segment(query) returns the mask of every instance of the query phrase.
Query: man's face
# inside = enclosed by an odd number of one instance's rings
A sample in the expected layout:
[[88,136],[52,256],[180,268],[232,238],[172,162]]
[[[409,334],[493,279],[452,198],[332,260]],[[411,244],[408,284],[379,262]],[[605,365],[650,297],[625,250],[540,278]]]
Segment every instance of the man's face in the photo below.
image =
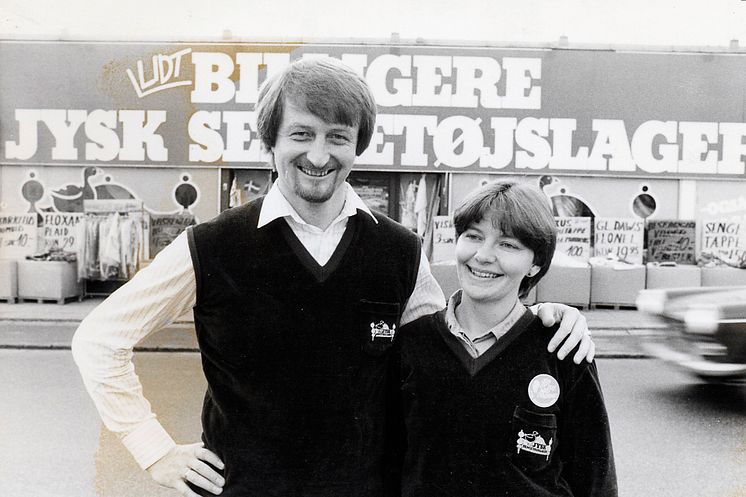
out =
[[285,100],[284,110],[275,145],[271,150],[277,170],[280,190],[296,209],[305,202],[316,204],[328,201],[337,193],[342,194],[341,187],[349,174],[354,163],[358,131],[358,126],[329,123],[290,101]]

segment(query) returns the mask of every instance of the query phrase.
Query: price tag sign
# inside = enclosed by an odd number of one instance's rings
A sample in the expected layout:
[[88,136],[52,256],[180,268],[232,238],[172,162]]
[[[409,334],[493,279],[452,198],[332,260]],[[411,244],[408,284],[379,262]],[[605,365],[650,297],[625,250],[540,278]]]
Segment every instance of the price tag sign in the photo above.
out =
[[433,216],[433,249],[431,257],[431,262],[449,262],[455,260],[455,242],[456,238],[454,224],[450,216]]
[[37,216],[36,212],[26,213],[0,212],[0,258],[22,259],[29,255],[33,255],[37,249]]
[[740,221],[726,220],[706,220],[702,226],[702,244],[701,251],[703,256],[714,256],[722,260],[731,265],[740,266],[746,261],[746,233],[743,225]]
[[150,256],[153,257],[170,243],[183,231],[189,226],[195,224],[195,217],[191,214],[169,214],[161,215],[151,214],[150,229]]
[[83,221],[84,213],[45,213],[43,216],[43,228],[42,233],[44,250],[47,251],[55,249],[76,253],[82,242],[79,237],[84,233],[79,233],[78,224]]
[[643,249],[644,221],[636,218],[595,218],[594,256],[603,257],[611,254],[624,261],[634,264],[642,264],[643,259],[642,254]]
[[584,262],[588,261],[591,255],[591,217],[555,217],[557,229],[557,241],[555,251]]
[[650,220],[647,225],[648,255],[648,260],[652,262],[675,262],[679,264],[696,264],[695,246],[696,242],[696,220]]

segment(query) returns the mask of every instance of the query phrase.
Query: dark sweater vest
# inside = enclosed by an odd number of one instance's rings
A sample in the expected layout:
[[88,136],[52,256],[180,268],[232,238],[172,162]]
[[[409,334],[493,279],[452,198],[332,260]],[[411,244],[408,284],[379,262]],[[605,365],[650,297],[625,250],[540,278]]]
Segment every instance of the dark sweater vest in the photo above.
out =
[[386,398],[391,340],[384,328],[399,327],[399,318],[415,284],[420,255],[420,242],[414,234],[385,217],[376,214],[378,225],[362,211],[349,219],[346,232],[329,262],[323,268],[316,263],[282,218],[256,229],[262,199],[222,213],[215,220],[193,227],[189,239],[197,285],[197,301],[194,311],[196,331],[208,386],[203,407],[203,440],[225,463],[226,484],[222,496],[383,496]]
[[[609,427],[595,364],[574,364],[571,359],[559,360],[545,348],[557,327],[547,329],[529,311],[493,346],[474,360],[446,327],[444,311],[419,319],[405,327],[396,339],[401,358],[401,391],[407,444],[402,483],[404,497],[482,497],[617,496],[617,490]],[[559,397],[553,405],[541,407],[533,402],[529,394],[529,383],[539,374],[549,374],[560,384]]]

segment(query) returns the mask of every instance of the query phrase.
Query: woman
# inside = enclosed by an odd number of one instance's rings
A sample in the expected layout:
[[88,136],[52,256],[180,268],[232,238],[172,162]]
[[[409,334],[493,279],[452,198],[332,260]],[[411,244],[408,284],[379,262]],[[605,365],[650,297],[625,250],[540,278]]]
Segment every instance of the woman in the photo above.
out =
[[543,195],[538,190],[523,184],[504,182],[489,184],[468,198],[455,212],[457,272],[461,288],[451,297],[445,310],[415,320],[399,333],[401,387],[400,392],[406,436],[401,490],[405,497],[470,496],[617,496],[617,488],[608,421],[595,363],[576,364],[558,359],[546,350],[551,335],[520,301],[548,270],[554,251],[556,236],[555,222]]

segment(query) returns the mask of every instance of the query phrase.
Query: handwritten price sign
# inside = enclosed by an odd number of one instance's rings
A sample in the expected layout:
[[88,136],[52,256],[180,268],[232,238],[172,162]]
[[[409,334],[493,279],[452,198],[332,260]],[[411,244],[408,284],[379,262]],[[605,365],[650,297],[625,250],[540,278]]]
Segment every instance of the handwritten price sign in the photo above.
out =
[[681,264],[696,264],[695,248],[696,240],[696,222],[692,220],[650,220],[647,228],[648,242],[648,260],[656,262],[675,262]]
[[440,262],[453,261],[455,257],[455,230],[451,216],[433,216],[434,227],[433,236],[433,243],[432,262]]
[[595,218],[595,229],[594,252],[596,256],[604,257],[609,254],[615,255],[621,260],[634,264],[642,264],[644,221],[636,218]]
[[740,266],[746,259],[746,230],[741,222],[724,219],[722,220],[708,220],[703,223],[702,228],[702,253],[716,256],[721,259],[733,265]]
[[46,213],[43,217],[43,238],[45,250],[58,249],[70,252],[76,252],[81,244],[78,226],[83,219],[84,213]]
[[589,217],[555,217],[557,229],[557,235],[556,252],[562,253],[570,257],[586,262],[589,260],[591,248],[591,226]]
[[0,258],[22,259],[36,252],[37,246],[37,213],[22,213],[0,212]]
[[163,215],[151,214],[151,221],[150,244],[151,257],[153,257],[170,243],[183,231],[189,226],[195,224],[195,217],[191,214],[171,214]]

